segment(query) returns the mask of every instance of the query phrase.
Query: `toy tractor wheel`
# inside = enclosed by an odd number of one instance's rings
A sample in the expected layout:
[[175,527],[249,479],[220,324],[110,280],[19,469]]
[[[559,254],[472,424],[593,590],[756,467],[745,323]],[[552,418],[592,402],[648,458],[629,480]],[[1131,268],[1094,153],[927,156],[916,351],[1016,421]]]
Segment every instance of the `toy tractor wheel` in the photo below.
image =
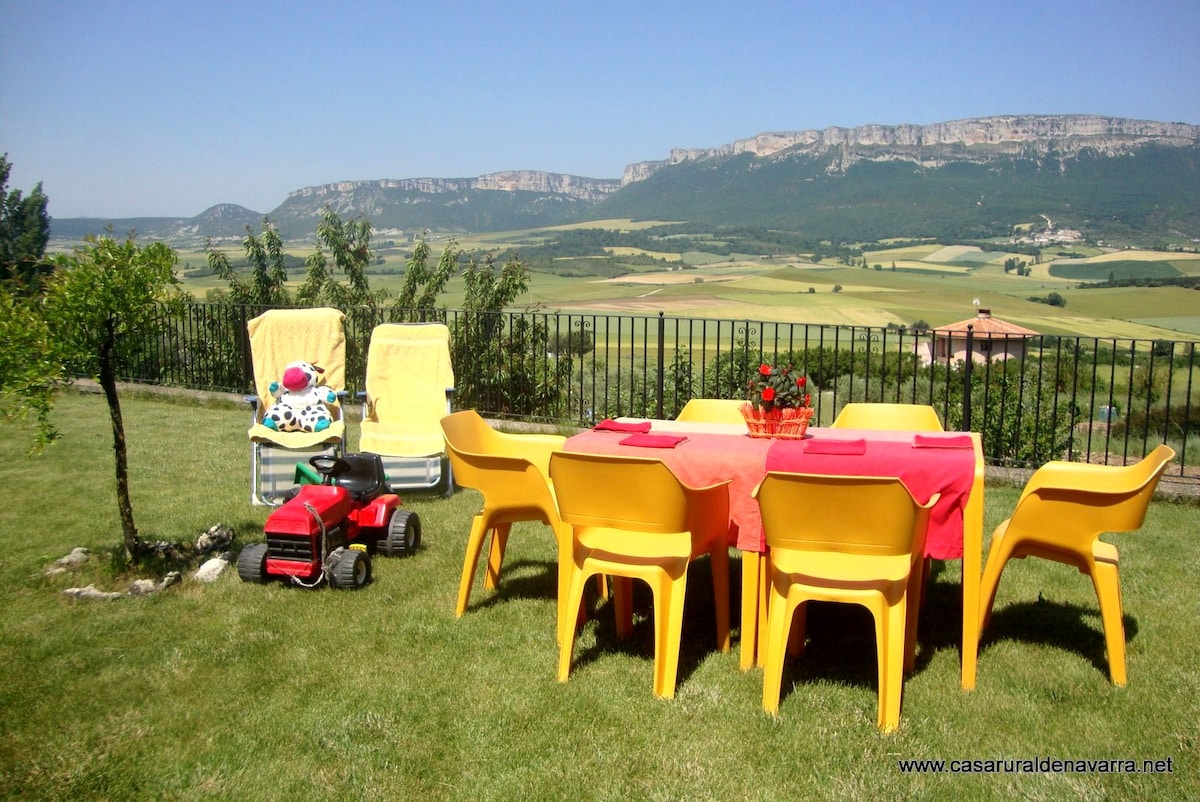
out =
[[330,585],[335,588],[344,589],[359,589],[363,587],[371,580],[371,564],[369,555],[356,549],[345,549],[333,565],[329,575]]
[[245,582],[261,584],[267,582],[266,561],[268,551],[266,544],[256,543],[245,546],[241,551],[237,559],[237,569],[239,577]]
[[386,536],[378,541],[376,545],[378,551],[388,556],[409,556],[415,553],[420,546],[421,536],[421,525],[419,517],[416,513],[408,510],[397,509],[392,512],[386,532]]

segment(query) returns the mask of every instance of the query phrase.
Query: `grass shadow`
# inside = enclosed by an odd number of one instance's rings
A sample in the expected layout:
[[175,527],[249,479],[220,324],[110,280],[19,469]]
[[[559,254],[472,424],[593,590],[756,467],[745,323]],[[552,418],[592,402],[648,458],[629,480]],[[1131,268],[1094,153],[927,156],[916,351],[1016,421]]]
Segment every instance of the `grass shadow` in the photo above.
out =
[[[1036,601],[1014,603],[993,611],[990,622],[981,639],[980,654],[1000,641],[1011,640],[1041,645],[1079,654],[1091,662],[1093,666],[1107,678],[1110,674],[1103,630],[1089,623],[1089,619],[1098,621],[1100,614],[1098,607],[1087,607],[1069,603],[1051,602],[1040,598]],[[1136,619],[1124,613],[1122,618],[1127,642],[1133,639],[1139,630]]]

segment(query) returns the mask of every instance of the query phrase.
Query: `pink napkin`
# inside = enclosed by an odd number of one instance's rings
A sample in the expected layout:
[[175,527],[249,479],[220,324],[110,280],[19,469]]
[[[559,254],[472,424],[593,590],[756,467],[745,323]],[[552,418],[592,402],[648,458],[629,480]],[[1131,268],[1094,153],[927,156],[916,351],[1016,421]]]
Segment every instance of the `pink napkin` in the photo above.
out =
[[941,448],[973,448],[973,441],[969,434],[915,434],[912,447]]
[[604,419],[593,427],[596,431],[610,431],[621,432],[644,433],[649,432],[652,425],[650,421],[645,421],[633,423],[629,422],[620,422],[610,419]]
[[804,442],[804,453],[817,454],[846,455],[865,455],[866,447],[865,439],[846,440],[842,439],[815,439]]
[[634,433],[620,440],[620,445],[634,446],[654,448],[673,448],[688,439],[682,435]]

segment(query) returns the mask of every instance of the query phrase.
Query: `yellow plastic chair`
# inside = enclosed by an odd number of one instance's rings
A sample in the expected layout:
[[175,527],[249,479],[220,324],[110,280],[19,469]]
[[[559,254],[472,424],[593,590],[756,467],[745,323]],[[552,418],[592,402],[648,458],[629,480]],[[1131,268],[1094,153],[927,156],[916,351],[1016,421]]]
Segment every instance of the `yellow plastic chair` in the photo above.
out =
[[694,398],[688,401],[676,417],[677,421],[690,422],[745,423],[745,419],[741,411],[744,401],[731,399]]
[[450,412],[455,380],[449,350],[449,328],[439,323],[413,324],[383,324],[373,328],[368,352],[365,380],[365,396],[359,449],[382,456],[390,485],[394,488],[433,489],[442,484],[448,495],[454,489],[445,452],[444,434],[438,422]]
[[333,308],[270,309],[247,323],[253,368],[255,396],[248,398],[253,409],[248,435],[251,445],[251,504],[278,506],[293,487],[296,465],[316,454],[340,455],[344,445],[345,427],[340,401],[326,405],[333,419],[329,427],[319,432],[277,431],[263,424],[263,415],[275,401],[269,386],[280,380],[288,364],[295,361],[305,361],[321,368],[320,383],[336,392],[339,400],[345,389],[345,334],[343,313]]
[[1001,572],[1010,559],[1035,556],[1074,566],[1091,578],[1098,598],[1104,630],[1111,681],[1119,687],[1127,683],[1122,599],[1120,590],[1117,547],[1098,539],[1102,533],[1132,531],[1141,528],[1149,502],[1166,467],[1176,452],[1161,444],[1142,460],[1130,466],[1107,466],[1059,461],[1048,462],[1029,477],[1011,517],[999,524],[994,531],[981,585],[981,629],[988,624]]
[[[456,616],[461,617],[466,611],[484,539],[492,533],[484,582],[484,589],[493,590],[498,586],[505,551],[512,523],[537,520],[550,527],[555,536],[558,558],[556,599],[558,615],[562,615],[562,600],[568,575],[565,556],[569,553],[570,528],[560,520],[548,472],[551,454],[561,450],[565,437],[546,434],[509,434],[496,431],[474,410],[464,410],[441,418],[441,424],[455,480],[458,485],[478,490],[483,496],[483,507],[473,518],[466,549],[456,604]],[[561,621],[556,623],[556,634],[562,630]]]
[[710,556],[716,611],[717,646],[727,652],[730,645],[729,622],[728,481],[698,489],[682,484],[664,463],[656,459],[563,452],[551,456],[550,469],[563,522],[572,527],[570,546],[562,561],[569,569],[566,609],[559,617],[565,628],[560,635],[559,682],[568,681],[574,648],[575,628],[568,623],[577,620],[584,583],[594,574],[614,577],[614,607],[619,638],[630,633],[632,580],[643,580],[652,588],[655,622],[654,695],[668,699],[674,696],[677,677],[682,618],[689,561],[705,553]]
[[921,560],[930,509],[939,498],[938,494],[920,506],[898,478],[813,475],[770,471],[753,493],[759,502],[770,562],[770,593],[762,702],[764,711],[778,715],[783,663],[791,630],[795,652],[802,652],[804,637],[804,604],[811,600],[861,604],[873,614],[876,631],[879,697],[877,727],[887,733],[899,725],[903,673],[914,665]]
[[848,428],[874,430],[942,431],[943,427],[935,409],[929,405],[889,403],[865,403],[857,402],[846,404],[831,425],[831,428]]

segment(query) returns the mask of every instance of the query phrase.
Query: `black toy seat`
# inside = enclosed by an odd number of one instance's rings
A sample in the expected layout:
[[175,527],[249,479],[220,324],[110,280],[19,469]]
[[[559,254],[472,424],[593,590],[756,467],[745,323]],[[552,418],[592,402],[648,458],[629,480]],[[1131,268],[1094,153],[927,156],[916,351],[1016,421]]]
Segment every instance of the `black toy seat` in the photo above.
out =
[[364,503],[372,500],[382,494],[392,492],[386,481],[385,473],[381,457],[377,454],[364,452],[342,454],[342,459],[350,465],[350,469],[336,477],[335,483],[349,491],[351,495],[356,501]]

